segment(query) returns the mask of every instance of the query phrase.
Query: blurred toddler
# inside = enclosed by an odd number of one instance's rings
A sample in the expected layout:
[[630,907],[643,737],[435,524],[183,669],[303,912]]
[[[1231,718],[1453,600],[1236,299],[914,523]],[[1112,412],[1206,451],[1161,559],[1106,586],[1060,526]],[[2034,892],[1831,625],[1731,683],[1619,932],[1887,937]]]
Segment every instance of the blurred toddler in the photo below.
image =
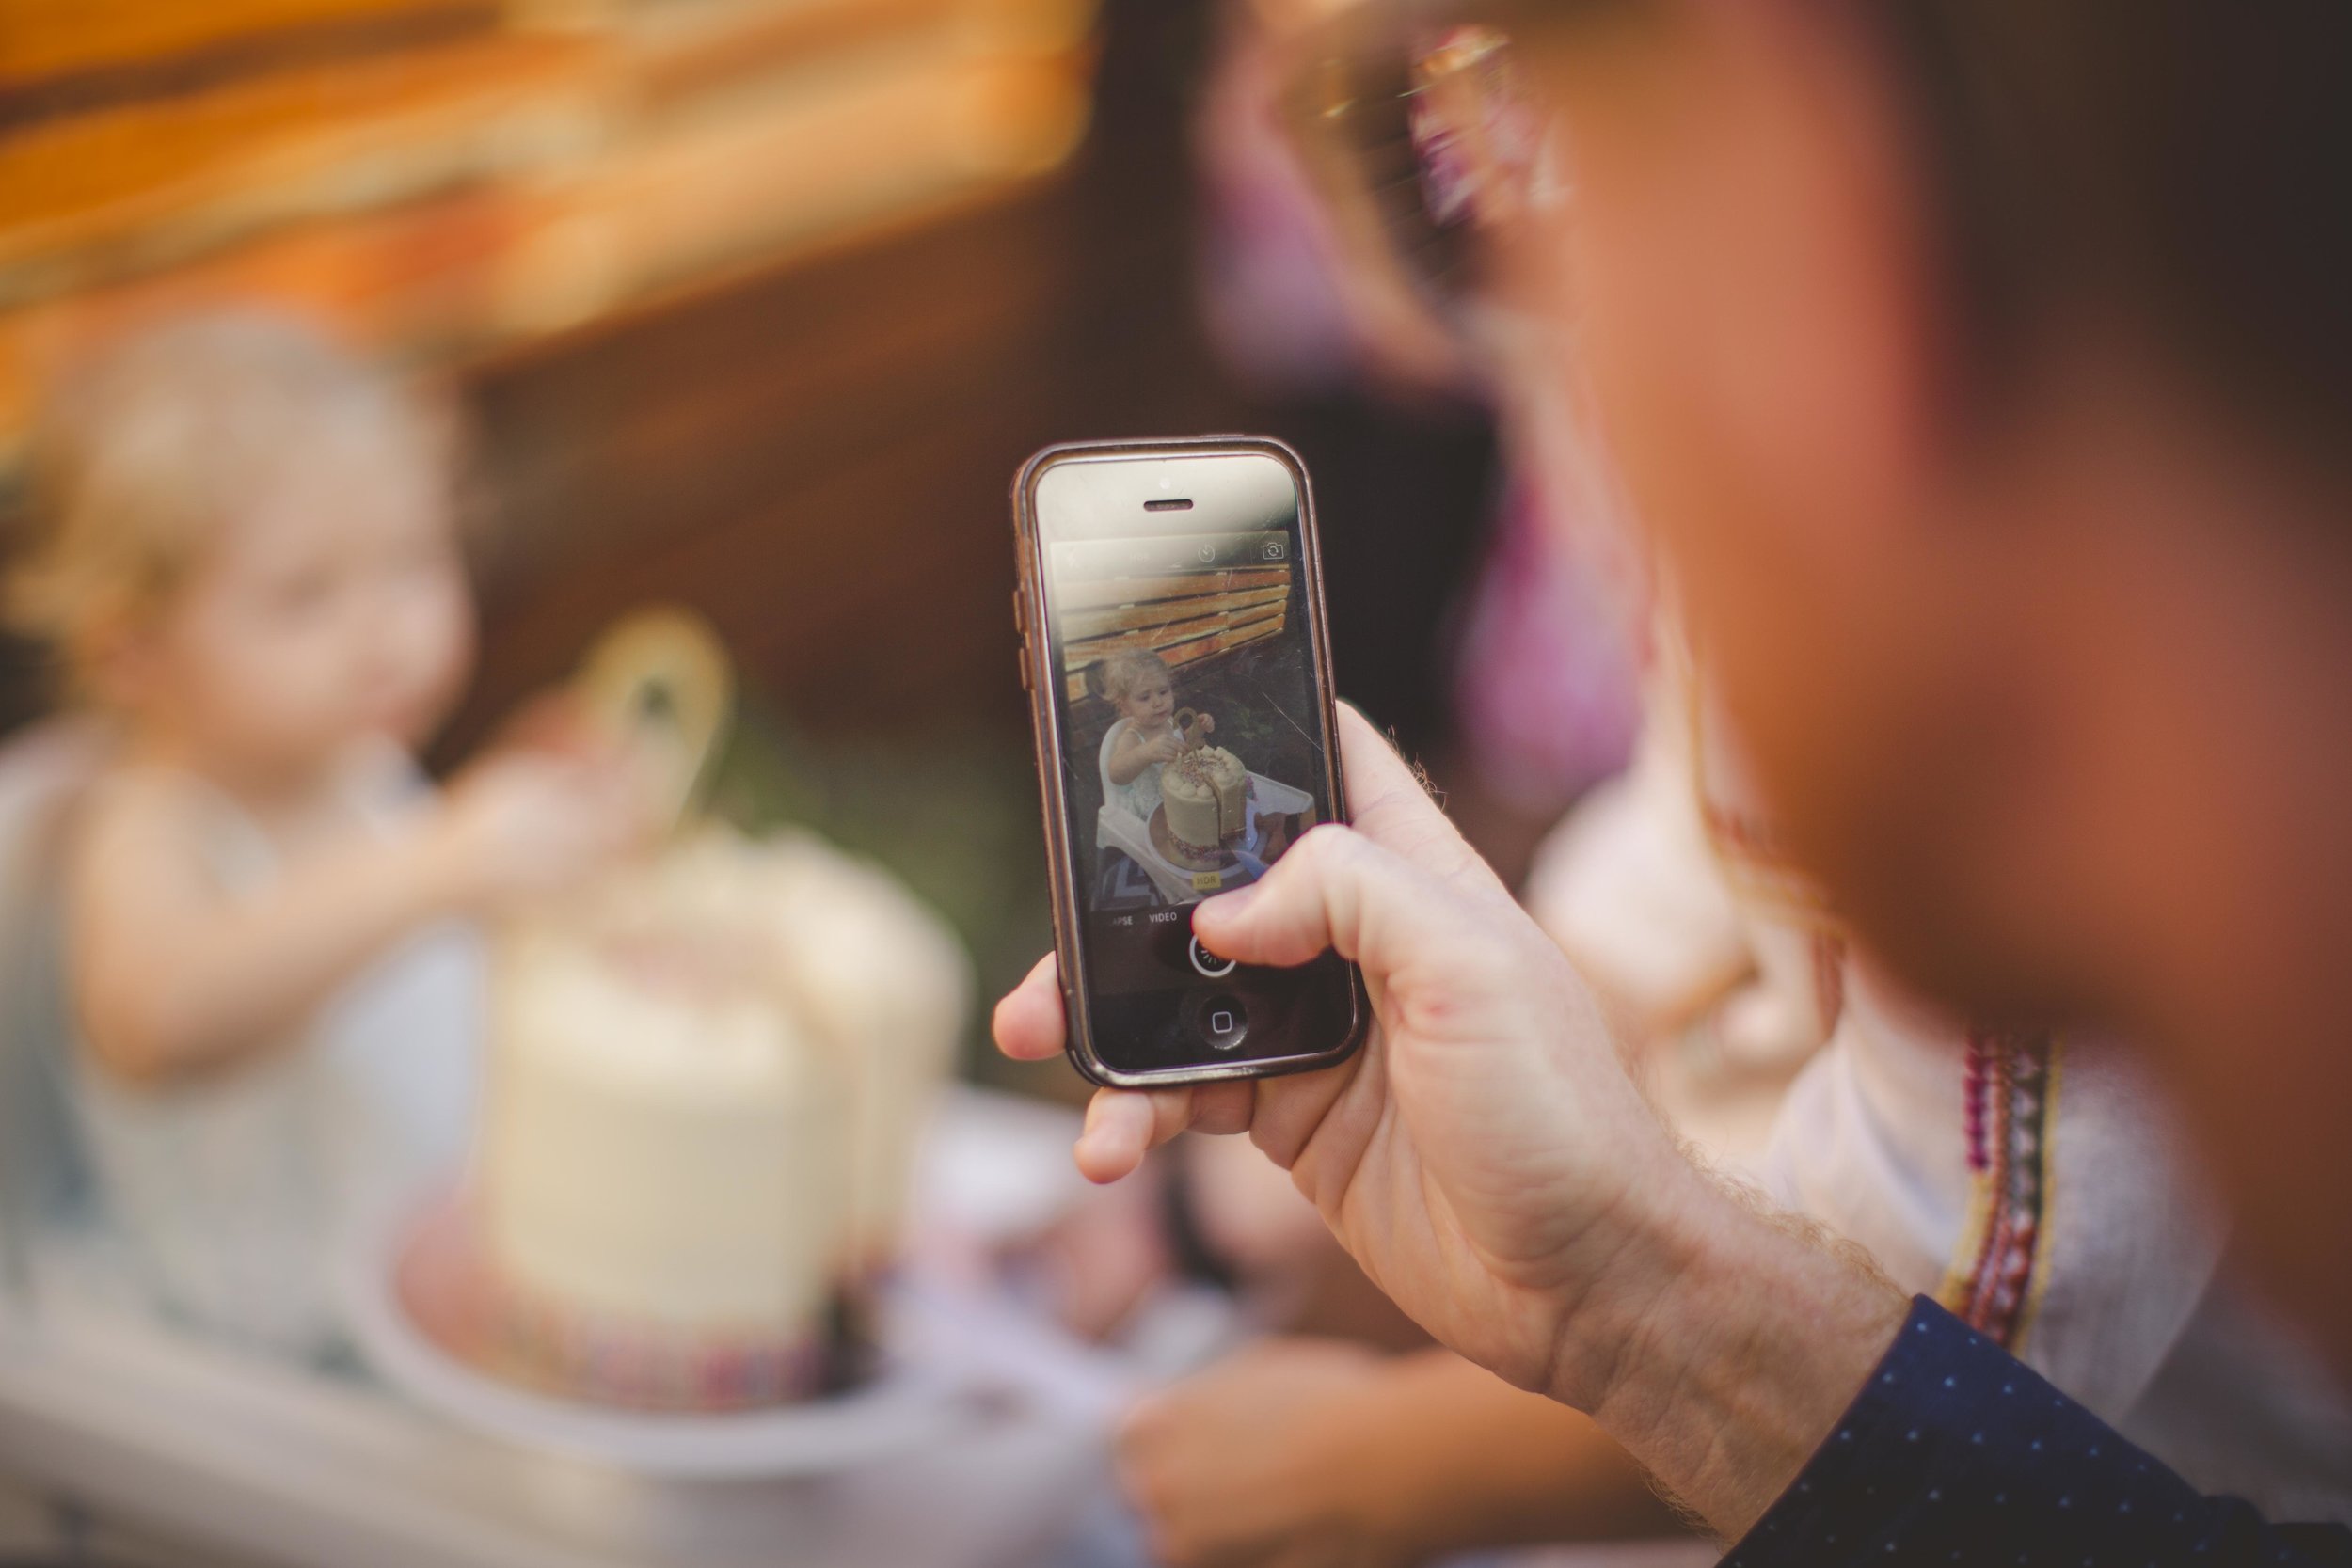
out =
[[560,886],[612,860],[643,832],[643,813],[624,774],[605,761],[547,751],[493,755],[437,795],[412,759],[464,685],[472,655],[471,609],[458,536],[450,434],[416,399],[299,324],[257,310],[188,318],[129,341],[60,399],[36,442],[32,492],[40,536],[8,586],[13,619],[54,647],[78,703],[106,728],[105,762],[73,810],[60,853],[64,981],[73,1037],[62,1053],[66,1087],[109,1227],[162,1305],[183,1323],[302,1358],[336,1343],[326,1282],[343,1230],[360,1212],[457,1154],[470,1096],[479,970],[454,917]]

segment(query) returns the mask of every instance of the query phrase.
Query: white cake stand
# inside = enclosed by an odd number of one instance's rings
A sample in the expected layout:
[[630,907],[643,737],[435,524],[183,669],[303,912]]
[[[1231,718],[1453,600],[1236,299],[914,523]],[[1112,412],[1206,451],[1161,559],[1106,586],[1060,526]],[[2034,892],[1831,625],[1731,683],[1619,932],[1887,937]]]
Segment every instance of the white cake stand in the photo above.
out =
[[[358,1237],[345,1259],[341,1293],[348,1327],[364,1359],[389,1386],[447,1418],[508,1441],[648,1477],[715,1481],[812,1475],[848,1469],[955,1434],[983,1418],[987,1391],[940,1367],[887,1350],[876,1374],[854,1390],[788,1405],[716,1414],[638,1411],[563,1400],[496,1380],[452,1354],[414,1320],[395,1284],[401,1249],[414,1233],[422,1203],[408,1206]],[[882,1336],[887,1347],[909,1338],[894,1332],[898,1305],[885,1298]]]

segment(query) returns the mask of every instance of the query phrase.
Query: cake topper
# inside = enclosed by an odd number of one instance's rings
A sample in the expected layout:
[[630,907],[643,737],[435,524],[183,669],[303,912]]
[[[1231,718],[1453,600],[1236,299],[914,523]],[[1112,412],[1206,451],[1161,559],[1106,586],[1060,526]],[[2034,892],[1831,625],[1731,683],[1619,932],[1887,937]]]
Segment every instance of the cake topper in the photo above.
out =
[[632,612],[605,632],[585,658],[575,686],[593,722],[618,740],[637,760],[661,820],[676,825],[685,822],[722,743],[733,700],[729,659],[706,620],[691,611],[671,606]]

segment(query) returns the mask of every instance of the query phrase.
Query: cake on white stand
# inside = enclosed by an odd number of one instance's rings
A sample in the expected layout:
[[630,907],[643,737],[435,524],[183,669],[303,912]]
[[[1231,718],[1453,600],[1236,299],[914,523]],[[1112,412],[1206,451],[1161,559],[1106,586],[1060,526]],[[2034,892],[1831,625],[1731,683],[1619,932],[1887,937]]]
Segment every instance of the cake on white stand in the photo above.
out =
[[592,654],[580,688],[587,712],[643,764],[649,791],[681,820],[671,846],[566,905],[510,922],[496,941],[485,1118],[470,1172],[453,1206],[400,1228],[393,1301],[448,1359],[541,1396],[640,1411],[747,1411],[846,1391],[878,1366],[875,1287],[895,1254],[915,1142],[971,1006],[970,965],[951,932],[888,874],[801,831],[755,840],[695,817],[689,807],[726,716],[726,664],[707,630],[691,618],[660,612],[625,623]]

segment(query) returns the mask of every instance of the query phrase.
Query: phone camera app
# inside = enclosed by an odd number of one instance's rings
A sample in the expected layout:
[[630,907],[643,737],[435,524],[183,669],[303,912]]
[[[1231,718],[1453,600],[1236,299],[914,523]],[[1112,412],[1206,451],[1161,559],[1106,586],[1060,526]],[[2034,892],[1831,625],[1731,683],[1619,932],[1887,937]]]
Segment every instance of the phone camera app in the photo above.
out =
[[[1154,915],[1254,881],[1325,812],[1322,753],[1308,626],[1290,526],[1057,544],[1051,556],[1066,714],[1064,735],[1075,839],[1092,848],[1084,869],[1086,901],[1104,935],[1142,942]],[[1160,981],[1229,975],[1233,966],[1196,946],[1173,968],[1152,968]]]

